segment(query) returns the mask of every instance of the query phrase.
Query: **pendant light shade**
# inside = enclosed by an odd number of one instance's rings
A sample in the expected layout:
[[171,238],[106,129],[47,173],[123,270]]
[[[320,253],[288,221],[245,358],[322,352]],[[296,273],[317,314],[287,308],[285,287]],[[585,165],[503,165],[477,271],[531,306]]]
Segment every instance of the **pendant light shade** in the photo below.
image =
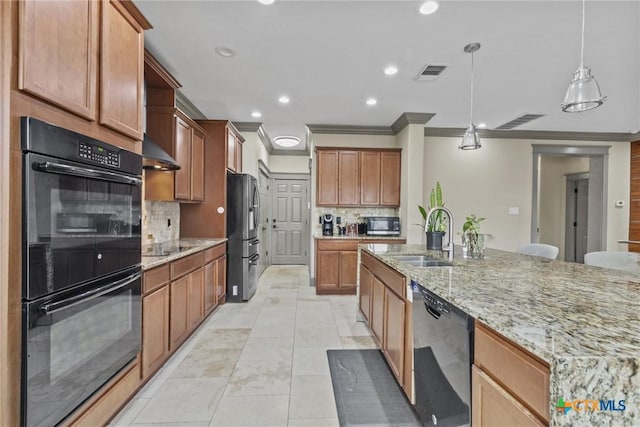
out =
[[591,70],[587,67],[582,66],[574,73],[572,81],[568,88],[562,105],[561,105],[563,112],[580,112],[592,109],[602,105],[606,97],[601,95],[599,85],[595,79],[591,74]]
[[585,66],[583,61],[584,55],[585,8],[586,0],[583,0],[582,11],[581,57],[580,65],[576,72],[574,72],[572,80],[566,92],[563,104],[560,105],[563,112],[583,112],[601,106],[606,99],[606,96],[602,96],[597,82],[591,74],[590,68]]
[[473,94],[474,72],[474,67],[473,54],[482,47],[479,42],[467,44],[464,48],[464,51],[471,54],[471,76],[470,111],[470,123],[462,139],[458,148],[464,150],[473,150],[481,148],[481,142],[476,127],[473,122]]
[[481,148],[481,144],[479,136],[475,125],[472,122],[467,129],[458,148],[464,150],[471,150]]

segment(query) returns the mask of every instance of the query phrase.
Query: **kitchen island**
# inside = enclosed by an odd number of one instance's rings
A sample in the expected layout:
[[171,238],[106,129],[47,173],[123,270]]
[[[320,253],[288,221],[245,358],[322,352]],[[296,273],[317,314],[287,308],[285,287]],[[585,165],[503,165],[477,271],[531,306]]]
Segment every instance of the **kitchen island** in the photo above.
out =
[[[361,245],[362,253],[367,253],[407,278],[407,285],[411,279],[468,314],[549,366],[549,423],[553,426],[625,426],[640,425],[640,277],[636,274],[488,249],[481,260],[463,259],[460,246],[456,248],[452,267],[419,268],[394,260],[395,255],[420,254],[443,259],[443,252],[426,251],[422,245]],[[614,410],[578,411],[574,408],[566,412],[555,410],[559,399],[568,402],[578,400],[614,401]],[[619,410],[621,400],[625,401],[625,411]]]

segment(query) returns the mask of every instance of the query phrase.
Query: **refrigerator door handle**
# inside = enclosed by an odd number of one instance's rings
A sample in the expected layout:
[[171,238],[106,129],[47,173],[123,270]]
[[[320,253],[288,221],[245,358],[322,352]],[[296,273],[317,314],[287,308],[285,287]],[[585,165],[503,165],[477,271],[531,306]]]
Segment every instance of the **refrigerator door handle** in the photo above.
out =
[[261,242],[257,239],[255,240],[254,240],[250,242],[249,241],[249,246],[254,246],[260,243]]
[[251,259],[250,257],[249,263],[252,265],[257,265],[257,262],[259,258],[259,254],[255,254]]

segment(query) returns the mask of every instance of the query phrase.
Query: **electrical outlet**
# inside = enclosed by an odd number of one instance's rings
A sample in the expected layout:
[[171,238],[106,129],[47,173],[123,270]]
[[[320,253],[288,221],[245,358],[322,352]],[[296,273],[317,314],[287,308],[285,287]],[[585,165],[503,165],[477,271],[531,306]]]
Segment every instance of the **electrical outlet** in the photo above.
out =
[[154,237],[153,234],[147,234],[147,239],[149,240],[153,240]]

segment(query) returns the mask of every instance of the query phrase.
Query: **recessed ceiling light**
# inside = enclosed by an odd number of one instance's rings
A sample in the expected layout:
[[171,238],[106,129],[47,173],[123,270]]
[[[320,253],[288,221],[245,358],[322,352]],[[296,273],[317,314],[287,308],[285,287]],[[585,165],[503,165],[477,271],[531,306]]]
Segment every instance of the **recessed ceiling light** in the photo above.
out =
[[258,2],[260,2],[262,4],[266,5],[270,5],[274,3],[274,0],[258,0]]
[[263,115],[258,111],[254,111],[251,113],[252,117],[257,118],[259,118]]
[[377,104],[377,100],[374,98],[370,98],[366,100],[366,104],[370,106],[376,105]]
[[300,138],[293,136],[280,136],[274,138],[274,142],[278,145],[282,147],[290,148],[295,146],[299,144],[301,142]]
[[420,13],[424,15],[428,15],[433,13],[438,9],[439,5],[437,1],[430,0],[425,2],[420,6],[419,11]]
[[280,96],[278,100],[280,103],[287,104],[291,101],[290,100],[288,96],[286,96],[282,95],[284,96]]
[[215,52],[219,55],[226,58],[234,57],[237,53],[232,49],[228,47],[220,46],[219,46],[215,48]]
[[387,66],[384,70],[384,74],[389,76],[394,75],[398,72],[398,69],[394,66]]
[[480,123],[476,126],[479,128],[486,128],[487,124],[486,126],[486,123]]

